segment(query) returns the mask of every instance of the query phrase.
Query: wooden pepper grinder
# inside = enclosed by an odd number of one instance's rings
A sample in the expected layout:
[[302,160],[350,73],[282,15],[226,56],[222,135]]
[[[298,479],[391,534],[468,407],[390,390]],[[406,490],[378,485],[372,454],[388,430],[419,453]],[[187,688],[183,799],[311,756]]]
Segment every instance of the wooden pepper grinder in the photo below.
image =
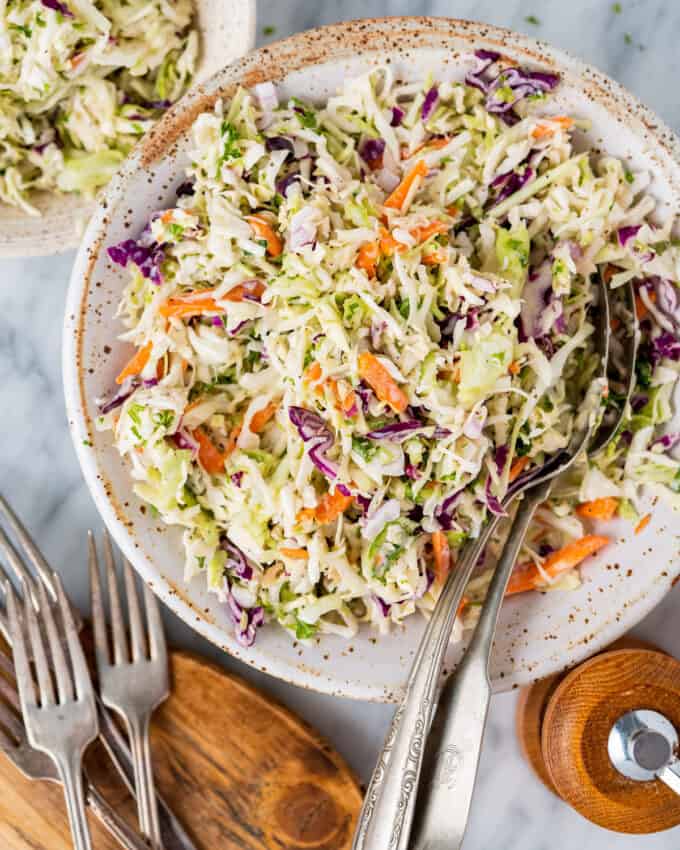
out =
[[680,728],[680,662],[657,649],[632,638],[626,638],[572,670],[540,681],[522,690],[517,710],[517,730],[523,754],[541,781],[554,793],[592,822],[616,832],[643,834],[660,831],[680,824],[680,765],[678,747]]

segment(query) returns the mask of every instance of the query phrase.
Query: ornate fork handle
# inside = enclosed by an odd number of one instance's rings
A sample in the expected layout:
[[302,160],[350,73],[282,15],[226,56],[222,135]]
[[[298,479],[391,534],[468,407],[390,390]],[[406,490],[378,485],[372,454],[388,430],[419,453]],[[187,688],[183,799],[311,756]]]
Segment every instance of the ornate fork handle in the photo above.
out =
[[494,515],[487,523],[476,540],[470,542],[466,547],[454,571],[450,574],[424,633],[408,681],[405,694],[396,711],[366,793],[353,843],[354,850],[407,850],[425,742],[435,711],[440,674],[458,608],[466,585],[477,561],[498,521]]

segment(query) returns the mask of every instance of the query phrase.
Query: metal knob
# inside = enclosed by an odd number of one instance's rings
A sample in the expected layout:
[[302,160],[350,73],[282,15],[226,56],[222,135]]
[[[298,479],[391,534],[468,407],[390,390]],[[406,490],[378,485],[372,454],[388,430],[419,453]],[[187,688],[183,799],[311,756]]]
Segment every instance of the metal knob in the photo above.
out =
[[628,712],[620,717],[611,729],[608,740],[608,753],[613,766],[623,775],[635,781],[648,781],[659,779],[680,796],[680,761],[678,757],[679,736],[673,724],[662,714],[656,711],[640,709]]

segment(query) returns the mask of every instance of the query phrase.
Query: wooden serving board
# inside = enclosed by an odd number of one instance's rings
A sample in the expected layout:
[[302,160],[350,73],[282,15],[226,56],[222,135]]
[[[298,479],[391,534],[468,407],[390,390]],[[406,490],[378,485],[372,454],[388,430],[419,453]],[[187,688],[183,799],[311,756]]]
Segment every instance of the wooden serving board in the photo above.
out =
[[[173,688],[171,697],[155,713],[152,728],[152,746],[157,784],[200,850],[294,850],[343,850],[349,848],[361,801],[359,785],[343,759],[299,718],[237,677],[196,656],[181,652],[171,653]],[[53,783],[27,781],[4,755],[0,754],[0,847],[4,850],[68,850],[72,848],[61,788]],[[107,757],[97,743],[88,750],[86,765],[111,804],[135,824],[135,805],[123,786],[112,777]],[[119,847],[94,818],[90,817],[94,850],[115,850]]]

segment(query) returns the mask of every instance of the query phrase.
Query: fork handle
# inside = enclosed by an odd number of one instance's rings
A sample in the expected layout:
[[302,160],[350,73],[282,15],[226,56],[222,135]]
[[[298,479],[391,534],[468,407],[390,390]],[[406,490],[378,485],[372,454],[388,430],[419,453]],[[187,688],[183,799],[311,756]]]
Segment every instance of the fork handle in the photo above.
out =
[[70,827],[75,850],[91,850],[91,839],[85,811],[85,802],[82,772],[82,753],[73,752],[59,757],[55,759],[58,772],[63,786]]
[[552,487],[552,480],[530,489],[521,502],[495,570],[476,628],[464,657],[442,690],[426,749],[421,783],[416,804],[411,847],[415,850],[458,850],[462,845],[478,768],[491,694],[488,666],[499,613],[509,578],[529,525],[538,506],[546,498]]
[[149,850],[147,842],[129,826],[111,806],[95,786],[87,782],[85,792],[87,805],[113,838],[117,841],[124,850]]
[[137,798],[138,813],[141,831],[149,840],[154,850],[160,850],[161,845],[157,802],[156,798],[150,744],[149,728],[150,724],[150,712],[140,716],[127,716],[127,721],[134,767]]
[[455,569],[450,573],[427,625],[414,660],[405,693],[394,715],[365,796],[352,845],[353,850],[408,850],[411,826],[425,743],[434,713],[442,665],[463,591],[478,559],[498,521],[493,515],[482,529],[478,538],[466,546]]

